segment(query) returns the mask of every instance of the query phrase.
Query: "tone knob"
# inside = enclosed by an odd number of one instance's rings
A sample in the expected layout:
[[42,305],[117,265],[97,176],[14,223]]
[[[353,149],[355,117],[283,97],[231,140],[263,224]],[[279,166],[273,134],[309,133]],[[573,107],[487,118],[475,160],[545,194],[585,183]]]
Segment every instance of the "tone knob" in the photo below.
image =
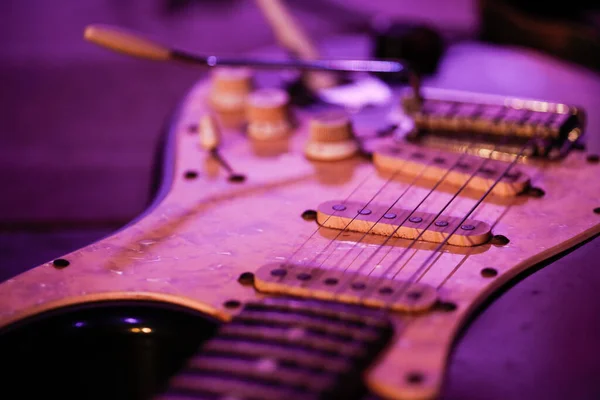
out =
[[336,111],[322,114],[315,117],[309,122],[309,140],[305,148],[305,155],[310,159],[322,161],[335,161],[351,157],[358,152],[359,148],[358,144],[353,134],[351,121],[345,113]]
[[226,125],[236,125],[243,122],[245,115],[246,100],[253,87],[253,75],[251,70],[247,68],[219,67],[214,70],[212,75],[209,102],[213,109],[219,116]]
[[246,114],[248,122],[248,134],[251,138],[259,140],[267,140],[278,139],[287,136],[291,129],[289,110],[290,97],[285,91],[275,88],[268,88],[255,91],[248,96],[246,107]]

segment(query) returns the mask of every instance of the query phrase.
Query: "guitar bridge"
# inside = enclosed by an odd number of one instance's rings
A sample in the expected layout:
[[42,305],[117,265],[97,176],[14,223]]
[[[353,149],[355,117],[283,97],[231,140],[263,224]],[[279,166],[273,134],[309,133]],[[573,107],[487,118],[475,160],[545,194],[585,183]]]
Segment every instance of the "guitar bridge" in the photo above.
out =
[[409,141],[428,146],[454,151],[471,153],[506,160],[520,154],[525,157],[558,160],[564,158],[583,134],[585,123],[585,114],[581,109],[566,104],[523,99],[426,88],[421,102],[417,103],[411,93],[402,97],[403,112],[400,125],[404,127],[399,135]]

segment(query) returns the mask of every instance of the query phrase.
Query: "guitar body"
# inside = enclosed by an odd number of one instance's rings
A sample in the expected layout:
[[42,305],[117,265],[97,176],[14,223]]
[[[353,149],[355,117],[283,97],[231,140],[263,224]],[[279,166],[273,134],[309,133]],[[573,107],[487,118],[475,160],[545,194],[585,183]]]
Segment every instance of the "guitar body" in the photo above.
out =
[[[247,304],[268,304],[272,300],[305,297],[324,303],[323,310],[341,304],[333,287],[329,296],[302,292],[285,283],[273,293],[268,291],[269,275],[280,264],[309,265],[312,280],[324,279],[329,271],[377,276],[388,267],[395,273],[393,280],[423,284],[433,293],[435,304],[422,310],[385,312],[385,320],[390,333],[382,348],[360,372],[361,384],[374,396],[397,399],[421,399],[439,397],[451,348],[461,328],[485,300],[514,277],[596,235],[600,230],[600,215],[594,212],[600,205],[600,188],[596,183],[600,165],[587,161],[585,152],[573,150],[560,162],[520,162],[516,164],[544,196],[502,196],[492,193],[479,203],[483,193],[467,190],[455,196],[457,188],[400,176],[390,179],[390,172],[379,169],[368,158],[357,156],[336,162],[311,161],[304,155],[311,117],[328,106],[293,109],[297,126],[286,140],[275,142],[250,141],[241,128],[224,128],[219,154],[246,180],[232,182],[222,164],[198,145],[198,120],[211,111],[209,103],[210,81],[199,82],[184,99],[169,132],[164,160],[164,184],[155,204],[145,215],[103,240],[14,277],[0,285],[0,325],[14,350],[32,349],[18,338],[34,338],[36,332],[50,332],[42,342],[47,349],[68,324],[72,343],[86,325],[75,326],[78,322],[93,321],[99,326],[117,326],[113,331],[136,338],[146,335],[151,349],[162,331],[177,338],[177,328],[185,331],[178,349],[166,346],[181,359],[169,361],[169,368],[143,376],[164,379],[150,389],[110,395],[117,397],[144,397],[167,386],[168,375],[176,372],[191,352],[215,334],[217,325],[225,326],[248,311]],[[365,203],[378,194],[374,202],[388,206],[403,193],[398,207],[436,214],[449,204],[443,215],[461,217],[476,207],[470,217],[488,225],[494,238],[503,235],[509,243],[490,240],[472,247],[446,245],[439,251],[435,243],[372,235],[321,227],[309,216],[324,202],[344,199]],[[397,100],[388,109],[366,110],[354,116],[354,128],[358,136],[380,130],[398,106]],[[404,146],[390,137],[375,140],[377,146]],[[368,304],[367,311],[379,318],[382,305]],[[446,76],[452,76],[454,69],[446,67]],[[406,253],[399,264],[392,262]],[[103,392],[101,386],[90,397]],[[353,307],[342,312],[353,314]],[[110,325],[111,318],[121,323]]]

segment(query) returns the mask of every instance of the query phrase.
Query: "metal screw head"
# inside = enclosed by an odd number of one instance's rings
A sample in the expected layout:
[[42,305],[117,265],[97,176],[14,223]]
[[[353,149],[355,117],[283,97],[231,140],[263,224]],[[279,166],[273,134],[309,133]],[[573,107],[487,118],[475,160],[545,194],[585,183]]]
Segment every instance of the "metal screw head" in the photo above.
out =
[[304,273],[300,273],[296,276],[297,278],[298,279],[304,281],[310,280],[312,276],[310,275],[312,274]]
[[475,228],[475,226],[470,224],[466,224],[461,226],[461,229],[466,230],[474,230]]
[[418,291],[411,291],[406,293],[406,297],[412,300],[416,300],[415,301],[421,298],[422,297],[422,293]]
[[390,294],[394,291],[393,290],[392,288],[388,286],[384,286],[379,289],[379,293],[384,294]]
[[333,206],[332,205],[332,209],[336,211],[342,211],[346,210],[346,206],[345,206],[341,204],[337,204]]
[[388,219],[393,219],[397,217],[398,216],[394,213],[388,213],[384,214],[383,218]]
[[324,283],[327,285],[335,285],[339,282],[337,278],[330,278],[332,277],[324,279]]
[[470,164],[463,162],[459,162],[457,163],[456,164],[456,168],[459,169],[465,170],[470,168],[471,167]]
[[433,160],[434,163],[437,164],[444,164],[446,160],[444,158],[440,157],[435,157]]
[[419,223],[423,221],[424,220],[420,217],[414,216],[409,218],[409,221],[413,223]]
[[449,225],[450,224],[446,221],[442,220],[439,220],[435,222],[435,225],[439,227],[444,227]]
[[478,172],[482,174],[490,176],[495,174],[496,172],[497,171],[491,168],[481,167]]
[[364,208],[360,210],[358,210],[358,212],[359,214],[364,215],[369,215],[373,212],[371,210]]
[[281,268],[278,268],[271,270],[271,272],[270,272],[272,276],[281,277],[287,275],[287,271],[285,269]]
[[61,269],[66,267],[70,265],[70,262],[67,260],[62,258],[58,258],[58,259],[53,260],[52,265],[57,269]]

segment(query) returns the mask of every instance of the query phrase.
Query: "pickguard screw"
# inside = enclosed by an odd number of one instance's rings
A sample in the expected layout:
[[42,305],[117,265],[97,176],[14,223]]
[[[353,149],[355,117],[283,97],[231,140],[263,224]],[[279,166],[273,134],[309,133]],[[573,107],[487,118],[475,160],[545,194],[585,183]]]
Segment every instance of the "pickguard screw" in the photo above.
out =
[[240,307],[241,305],[241,303],[237,300],[229,300],[224,303],[225,308],[231,309]]
[[469,230],[474,230],[475,228],[475,226],[470,224],[466,224],[461,226],[461,229],[471,231]]
[[251,272],[245,272],[239,275],[238,281],[241,285],[245,286],[249,286],[254,284],[254,274]]
[[65,259],[60,258],[58,259],[53,260],[52,265],[57,269],[61,269],[66,267],[70,265],[70,263],[69,261]]
[[359,214],[364,215],[369,215],[373,212],[371,210],[364,208],[360,210],[359,209]]
[[449,223],[447,221],[443,221],[444,220],[440,221],[436,221],[435,224],[435,225],[439,227],[443,227],[448,226]]
[[447,301],[438,301],[435,306],[436,309],[443,312],[451,312],[457,309],[457,305],[455,303]]
[[384,214],[383,218],[388,219],[393,219],[397,217],[398,216],[394,213],[388,213]]
[[364,283],[360,282],[353,282],[351,285],[352,289],[357,290],[363,290],[367,287],[366,286]]
[[317,219],[317,211],[313,210],[305,210],[301,215],[304,220],[309,221],[313,221]]
[[544,190],[540,188],[536,187],[529,187],[525,192],[525,194],[535,198],[540,198],[544,196],[545,194]]
[[324,281],[325,284],[328,285],[332,286],[337,284],[339,282],[338,279],[334,278],[326,278]]
[[489,278],[497,276],[498,273],[496,269],[492,268],[483,268],[481,271],[481,276],[487,278]]
[[186,171],[184,175],[185,178],[190,180],[198,177],[198,173],[196,171],[190,170],[191,171]]
[[242,183],[246,180],[246,176],[242,174],[232,173],[234,174],[230,174],[228,178],[228,181],[234,183]]
[[415,223],[419,223],[423,221],[424,220],[420,217],[410,217],[409,220],[410,222]]
[[507,245],[510,241],[506,236],[502,235],[494,235],[491,241],[491,244],[498,246],[502,246]]
[[346,210],[346,206],[345,206],[341,204],[337,204],[333,206],[332,205],[332,209],[336,211],[342,211]]

